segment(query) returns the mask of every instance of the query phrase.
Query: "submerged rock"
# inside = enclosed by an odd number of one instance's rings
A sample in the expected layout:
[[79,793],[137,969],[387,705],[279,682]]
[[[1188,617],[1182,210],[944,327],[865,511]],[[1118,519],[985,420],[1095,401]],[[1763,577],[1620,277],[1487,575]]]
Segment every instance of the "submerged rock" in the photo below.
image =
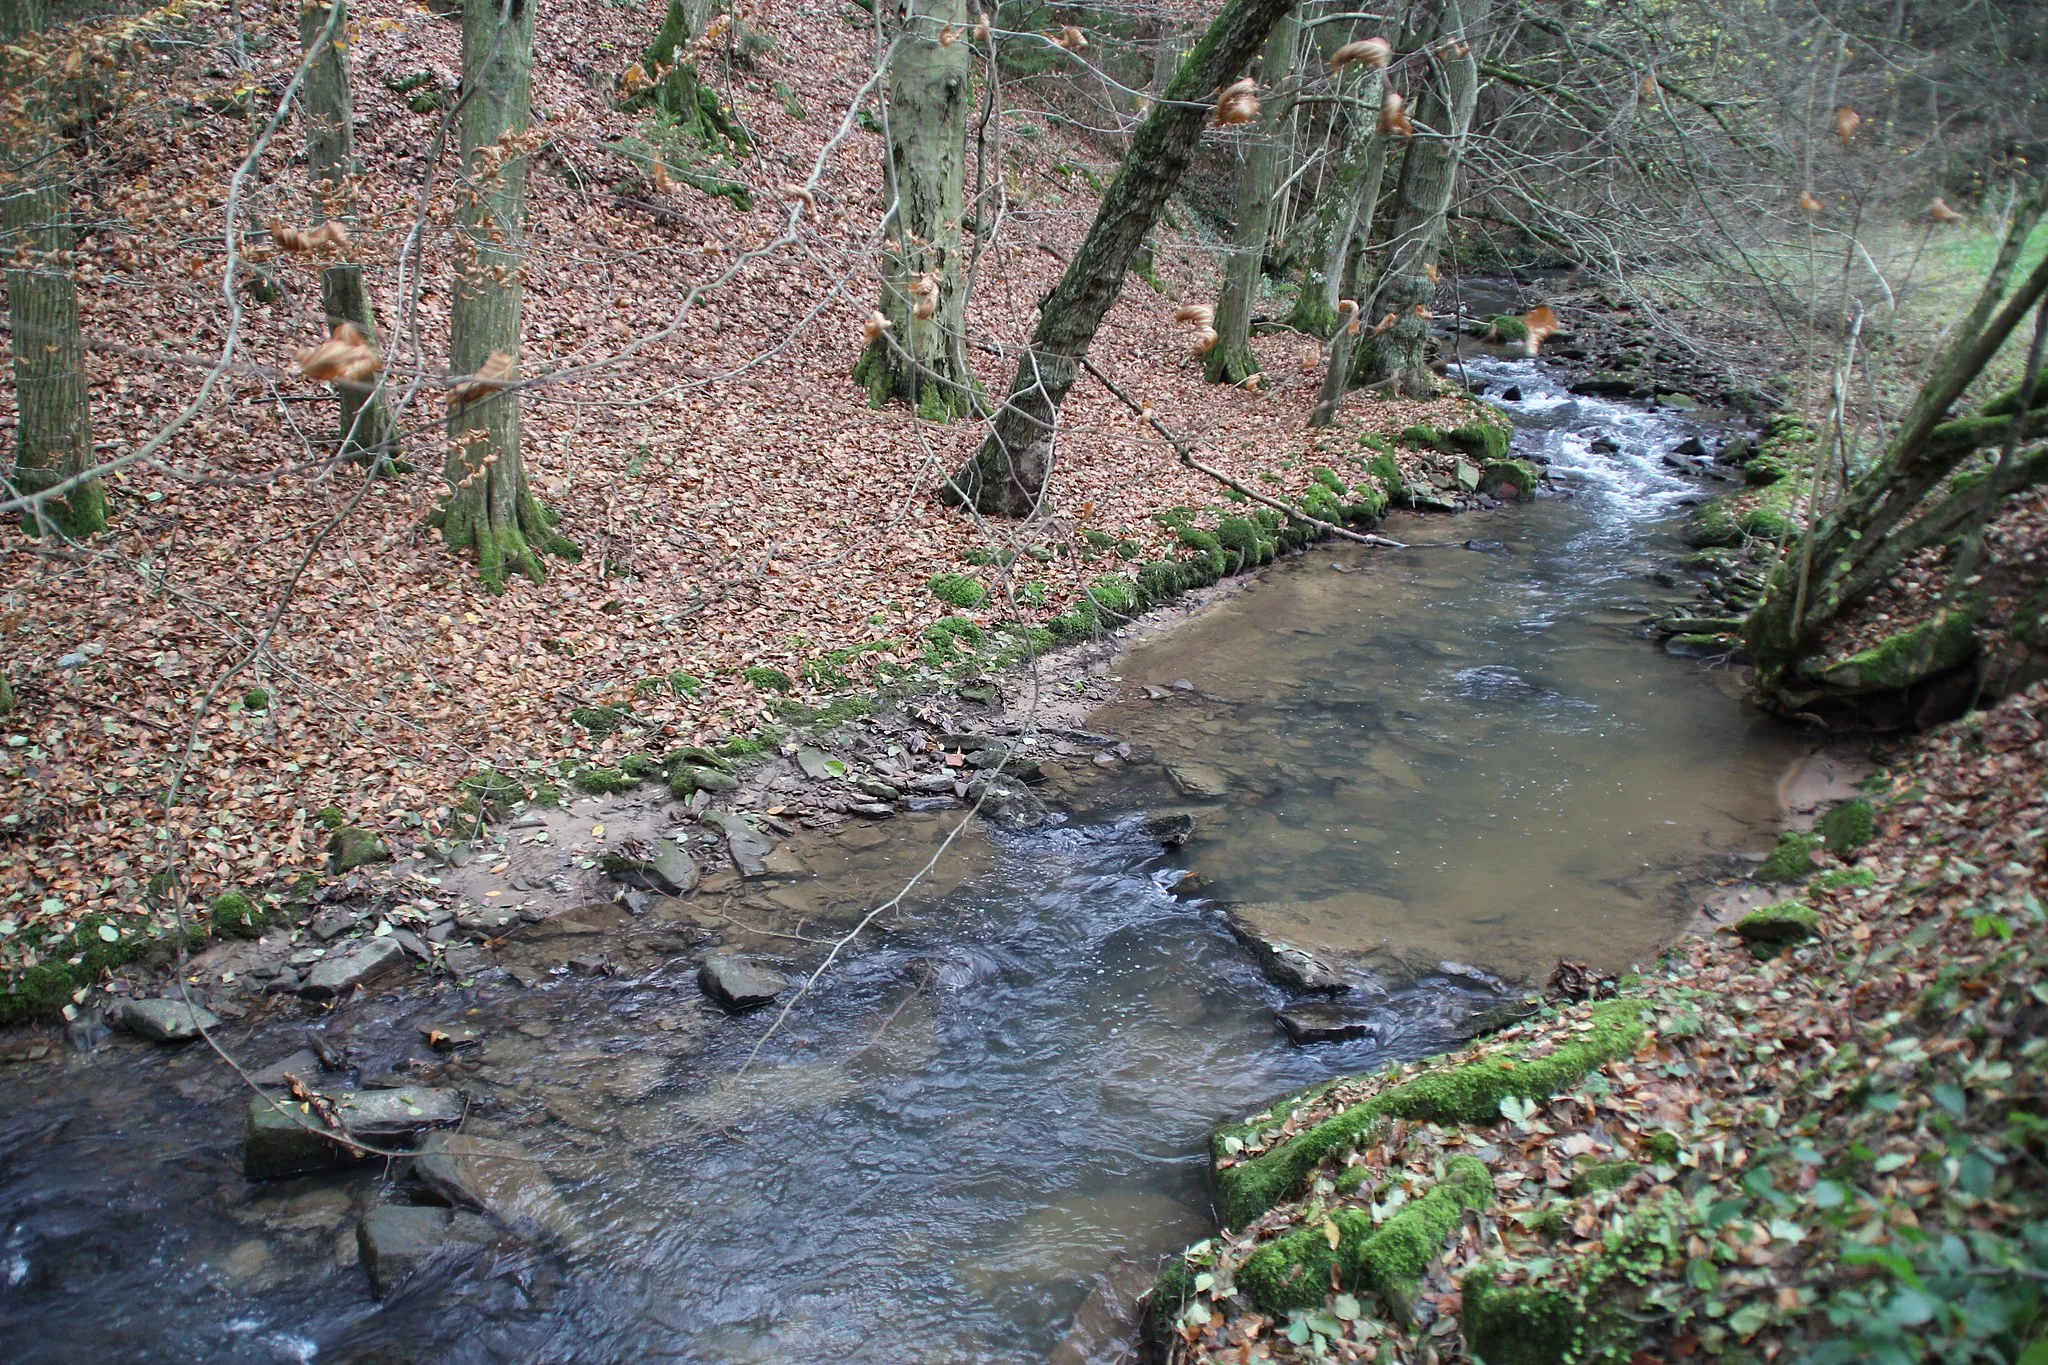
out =
[[746,878],[756,878],[768,874],[763,861],[774,849],[775,842],[747,823],[736,814],[720,813],[713,817],[725,834],[728,851],[741,875]]
[[357,1244],[360,1261],[369,1279],[374,1296],[381,1299],[424,1261],[451,1244],[480,1246],[494,1240],[496,1230],[479,1215],[436,1206],[385,1205],[372,1210],[357,1227]]
[[1167,775],[1181,795],[1193,799],[1218,799],[1227,795],[1230,789],[1229,779],[1220,769],[1212,765],[1199,763],[1175,763],[1167,765]]
[[714,954],[705,959],[699,969],[699,983],[703,992],[728,1011],[739,1012],[770,1004],[789,985],[787,977],[732,955]]
[[1357,1007],[1327,1003],[1303,1003],[1291,1005],[1277,1012],[1277,1020],[1291,1041],[1298,1045],[1354,1039],[1372,1034],[1371,1018],[1366,1011]]
[[299,993],[307,999],[322,1000],[344,995],[358,987],[371,985],[406,970],[406,954],[404,948],[391,937],[366,939],[352,951],[342,956],[328,958],[315,965],[307,975]]
[[699,879],[699,870],[694,858],[671,839],[661,838],[651,841],[637,841],[601,858],[601,866],[612,879],[630,887],[677,896],[686,894],[695,888]]
[[117,1018],[121,1027],[140,1037],[158,1042],[189,1042],[199,1037],[201,1029],[212,1029],[220,1024],[219,1018],[205,1009],[172,999],[130,1000],[123,1001]]
[[1268,979],[1285,989],[1313,993],[1338,993],[1348,990],[1348,985],[1338,974],[1307,951],[1265,931],[1256,923],[1254,906],[1226,910],[1225,917],[1228,929],[1250,952]]
[[439,1131],[428,1136],[418,1147],[413,1164],[414,1173],[431,1191],[457,1205],[482,1210],[521,1236],[571,1239],[577,1230],[576,1220],[536,1158],[519,1144]]
[[1165,848],[1176,848],[1186,844],[1195,831],[1195,820],[1192,814],[1185,812],[1162,812],[1147,815],[1140,826],[1147,835],[1159,841]]
[[[244,1176],[253,1180],[272,1179],[347,1165],[366,1155],[347,1147],[340,1135],[325,1129],[318,1115],[290,1100],[275,1102],[266,1095],[251,1100],[245,1124],[243,1163]],[[466,1107],[462,1092],[446,1088],[407,1087],[398,1089],[340,1093],[332,1096],[336,1114],[352,1138],[380,1148],[408,1148],[429,1130],[452,1127],[461,1121]]]

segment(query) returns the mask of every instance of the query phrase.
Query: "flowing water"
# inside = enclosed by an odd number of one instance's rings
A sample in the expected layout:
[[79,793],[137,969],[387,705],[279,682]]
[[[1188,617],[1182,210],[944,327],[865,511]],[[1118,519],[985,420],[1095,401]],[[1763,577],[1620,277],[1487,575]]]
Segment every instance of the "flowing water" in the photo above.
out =
[[[1614,968],[1644,957],[1680,922],[1679,882],[1707,854],[1764,837],[1773,776],[1790,752],[1707,668],[1663,656],[1634,634],[1662,528],[1690,490],[1657,462],[1677,437],[1666,418],[1557,394],[1535,365],[1494,363],[1485,378],[1522,385],[1520,446],[1569,476],[1579,495],[1478,517],[1407,520],[1396,532],[1414,540],[1483,537],[1502,548],[1316,553],[1281,567],[1244,595],[1127,658],[1129,680],[1192,681],[1194,690],[1120,704],[1101,720],[1164,762],[1212,767],[1228,794],[1190,803],[1144,762],[1088,771],[1066,825],[977,847],[978,874],[881,926],[734,1078],[770,1020],[702,1018],[688,958],[626,978],[559,977],[532,991],[485,983],[453,1000],[369,1007],[329,1026],[370,1054],[400,1055],[420,1018],[454,1012],[487,1036],[482,1057],[449,1074],[485,1097],[471,1126],[523,1142],[542,1156],[575,1219],[558,1244],[447,1259],[377,1305],[354,1263],[353,1225],[367,1206],[411,1195],[379,1169],[251,1187],[235,1171],[237,1083],[203,1052],[124,1047],[114,1060],[12,1068],[0,1078],[0,1315],[14,1360],[1006,1361],[1091,1358],[1066,1330],[1211,1226],[1201,1140],[1214,1121],[1329,1074],[1439,1050],[1499,994],[1488,977],[1539,974],[1559,954]],[[1251,903],[1356,970],[1380,1007],[1372,1036],[1301,1050],[1276,1033],[1272,1011],[1284,1001],[1221,927],[1221,899]],[[1164,855],[1128,811],[1193,804],[1200,832],[1184,851]],[[295,1046],[270,1025],[247,1048]]]

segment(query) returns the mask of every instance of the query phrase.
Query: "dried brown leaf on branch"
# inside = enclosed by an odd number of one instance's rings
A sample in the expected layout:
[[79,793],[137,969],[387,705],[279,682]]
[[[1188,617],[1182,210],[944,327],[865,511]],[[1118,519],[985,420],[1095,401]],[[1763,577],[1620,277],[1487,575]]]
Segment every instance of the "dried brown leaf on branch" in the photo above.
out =
[[294,360],[303,375],[318,382],[357,384],[370,382],[382,368],[382,360],[360,330],[352,323],[344,322],[337,325],[329,339],[316,346],[298,348]]
[[453,385],[450,396],[451,406],[462,407],[502,390],[515,381],[516,357],[503,351],[492,351],[474,376],[460,380]]
[[1850,106],[1844,105],[1837,108],[1833,117],[1833,127],[1840,147],[1848,148],[1863,118]]
[[1219,96],[1215,109],[1214,120],[1221,125],[1239,125],[1251,123],[1257,116],[1260,106],[1256,93],[1257,85],[1253,78],[1244,78],[1225,88]]
[[1392,59],[1393,51],[1391,44],[1383,38],[1374,37],[1343,44],[1329,58],[1329,66],[1334,71],[1355,63],[1364,65],[1369,69],[1384,69]]
[[344,225],[334,220],[329,220],[311,229],[300,229],[274,222],[268,228],[273,242],[281,249],[292,255],[310,255],[329,250],[339,251],[349,245],[350,237]]
[[1390,90],[1385,93],[1377,121],[1378,131],[1389,136],[1410,137],[1414,132],[1414,126],[1406,111],[1406,101],[1399,93]]

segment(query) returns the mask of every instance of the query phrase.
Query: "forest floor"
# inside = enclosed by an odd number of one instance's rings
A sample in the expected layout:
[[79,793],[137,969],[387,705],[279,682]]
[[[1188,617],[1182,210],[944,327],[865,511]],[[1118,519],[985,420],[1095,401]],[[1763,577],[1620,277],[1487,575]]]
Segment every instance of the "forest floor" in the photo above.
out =
[[[707,58],[755,139],[745,160],[706,167],[757,187],[750,213],[652,173],[688,153],[655,123],[617,108],[614,79],[651,37],[649,14],[586,0],[541,15],[533,101],[548,141],[533,163],[526,284],[524,455],[535,488],[584,555],[494,599],[426,524],[438,501],[451,204],[446,108],[457,86],[458,26],[398,0],[369,0],[353,9],[351,50],[365,177],[353,251],[368,272],[415,473],[371,480],[331,458],[331,401],[288,362],[320,334],[319,265],[246,243],[276,298],[223,287],[226,250],[209,225],[230,208],[244,224],[314,219],[293,124],[237,187],[254,128],[298,61],[293,16],[269,9],[238,15],[246,68],[221,60],[224,18],[195,10],[137,60],[136,78],[95,131],[104,154],[79,200],[81,289],[100,454],[125,460],[167,428],[174,439],[109,480],[111,528],[87,545],[59,546],[0,531],[0,620],[17,707],[1,721],[0,779],[10,790],[0,855],[0,972],[33,965],[40,931],[132,939],[231,889],[271,893],[325,861],[323,817],[376,831],[402,853],[450,833],[462,778],[497,771],[537,790],[632,750],[751,737],[788,708],[928,668],[936,621],[1033,624],[1067,611],[1100,576],[1179,549],[1154,515],[1175,507],[1229,512],[1219,489],[1090,379],[1069,401],[1047,517],[995,526],[941,507],[930,491],[972,448],[978,427],[922,424],[901,406],[874,410],[850,377],[874,286],[882,144],[847,108],[873,66],[866,15],[827,19],[786,0],[761,5],[751,20],[773,45],[737,65]],[[1210,295],[1215,245],[1193,229],[1161,232],[1155,287],[1131,278],[1095,346],[1094,360],[1230,476],[1291,501],[1324,463],[1349,471],[1367,434],[1391,435],[1452,408],[1356,401],[1328,432],[1308,433],[1310,338],[1262,336],[1267,391],[1207,386],[1174,303]],[[1024,85],[1011,91],[987,170],[1004,178],[1005,227],[990,244],[969,315],[975,338],[1012,354],[1088,221],[1114,155],[1072,137]],[[933,577],[971,574],[987,597],[973,608],[940,601]],[[630,706],[634,726],[597,734],[571,716]],[[767,188],[816,175],[815,213]],[[422,285],[409,317],[391,312],[401,268]],[[999,392],[1009,369],[982,355],[983,381]],[[1407,450],[1399,458],[1419,478],[1430,457]]]
[[1485,1360],[1493,1365],[1580,1360],[1781,1359],[1905,1361],[2036,1358],[2048,1275],[2048,1204],[2043,1203],[2043,1011],[2048,1009],[2048,850],[2048,687],[2039,687],[1907,744],[1850,815],[1822,821],[1825,840],[1792,836],[1758,873],[1779,902],[1674,948],[1656,971],[1618,983],[1573,982],[1582,993],[1461,1052],[1312,1090],[1217,1132],[1214,1160],[1224,1202],[1242,1201],[1241,1229],[1192,1248],[1156,1303],[1175,1360]]

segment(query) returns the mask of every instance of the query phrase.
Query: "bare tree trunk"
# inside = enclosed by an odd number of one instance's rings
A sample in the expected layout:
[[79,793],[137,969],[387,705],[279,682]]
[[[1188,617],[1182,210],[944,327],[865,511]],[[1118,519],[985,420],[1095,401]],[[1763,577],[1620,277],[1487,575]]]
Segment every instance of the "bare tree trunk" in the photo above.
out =
[[1262,52],[1260,77],[1268,90],[1237,178],[1232,250],[1213,320],[1219,339],[1207,358],[1206,374],[1209,381],[1240,384],[1260,371],[1249,342],[1250,320],[1258,297],[1273,214],[1273,201],[1281,157],[1279,142],[1292,108],[1300,24],[1291,12],[1274,24]]
[[[53,93],[46,88],[21,91],[22,109],[9,119],[4,160],[23,169],[0,190],[0,258],[9,262],[6,277],[17,409],[13,479],[19,494],[36,494],[60,487],[92,467],[92,444],[83,340],[72,261],[76,240],[69,209],[68,164],[56,131],[58,115],[49,105]],[[82,538],[105,528],[106,500],[103,483],[94,477],[48,497],[24,514],[24,528],[32,535],[47,531],[66,538]],[[44,0],[0,0],[0,41],[42,31],[48,17]]]
[[1466,5],[1459,0],[1444,0],[1439,24],[1423,42],[1436,73],[1419,113],[1419,127],[1404,157],[1393,226],[1386,254],[1369,301],[1362,301],[1367,328],[1378,332],[1377,320],[1394,319],[1386,331],[1367,336],[1357,353],[1353,381],[1359,384],[1387,384],[1396,395],[1429,396],[1436,388],[1427,361],[1434,270],[1443,242],[1447,214],[1476,100],[1478,67],[1466,43],[1467,22],[1484,26],[1488,0]]
[[[356,171],[353,104],[346,47],[347,19],[346,0],[334,0],[331,5],[316,0],[300,12],[299,24],[302,50],[310,59],[304,89],[309,179],[321,189],[323,214],[348,222],[352,217],[347,200],[347,181]],[[342,454],[371,464],[397,458],[400,446],[381,375],[372,385],[337,383]],[[379,337],[360,265],[336,264],[324,269],[321,281],[322,305],[330,331],[344,323],[353,324],[375,348]]]
[[973,374],[965,354],[962,231],[966,130],[972,49],[965,40],[942,45],[937,39],[950,27],[958,37],[969,24],[966,0],[913,0],[904,22],[904,35],[890,66],[888,92],[888,159],[883,180],[889,207],[884,219],[883,284],[880,309],[892,328],[870,344],[853,371],[877,407],[899,395],[928,419],[940,421],[974,414]]
[[450,449],[443,469],[452,491],[442,511],[444,537],[452,550],[476,549],[481,577],[492,592],[502,592],[509,573],[518,570],[537,583],[544,577],[539,550],[575,558],[575,547],[553,530],[557,516],[542,508],[530,490],[521,458],[519,388],[475,382],[477,376],[510,382],[520,342],[522,299],[520,280],[523,198],[528,165],[534,0],[471,0],[464,8],[461,149],[465,180],[456,244],[459,270],[451,314],[451,362],[459,381],[449,404]]
[[1190,162],[1220,90],[1240,72],[1294,0],[1229,0],[1189,55],[1140,128],[1086,238],[1041,309],[1039,320],[991,433],[973,459],[956,472],[949,487],[951,495],[993,515],[1022,516],[1038,506],[1050,469],[1058,412],[1105,313],[1113,303],[1147,233]]
[[1339,85],[1348,130],[1340,167],[1303,226],[1305,264],[1288,325],[1316,336],[1330,336],[1337,321],[1337,304],[1346,294],[1347,279],[1365,252],[1382,183],[1388,138],[1377,130],[1378,111],[1385,91],[1384,72],[1357,62],[1345,68]]

